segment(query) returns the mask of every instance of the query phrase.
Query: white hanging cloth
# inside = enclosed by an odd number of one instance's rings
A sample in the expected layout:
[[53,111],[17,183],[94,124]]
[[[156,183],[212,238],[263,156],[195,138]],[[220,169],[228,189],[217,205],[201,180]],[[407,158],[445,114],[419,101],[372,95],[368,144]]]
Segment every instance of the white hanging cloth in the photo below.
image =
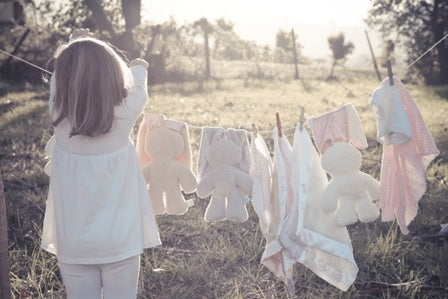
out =
[[251,138],[251,149],[252,155],[250,174],[253,178],[252,199],[252,205],[258,217],[260,229],[264,237],[268,238],[268,229],[271,218],[270,206],[271,200],[271,190],[273,179],[273,164],[270,153],[262,136],[258,133],[252,133]]
[[288,253],[277,240],[277,234],[280,223],[284,220],[291,206],[293,197],[292,190],[288,179],[291,162],[291,145],[285,136],[279,138],[277,128],[275,128],[273,133],[274,145],[274,163],[272,163],[269,152],[263,139],[259,133],[251,137],[252,157],[252,167],[251,172],[253,179],[253,187],[252,202],[255,210],[259,218],[261,230],[266,239],[266,245],[260,262],[265,266],[285,283],[290,294],[293,295],[295,292],[294,282],[292,277],[294,260],[290,257]]
[[290,257],[306,266],[323,279],[345,292],[354,282],[358,272],[358,268],[354,259],[350,237],[345,227],[338,226],[336,222],[335,213],[328,213],[323,210],[320,204],[320,199],[328,184],[328,180],[325,172],[322,168],[319,157],[306,130],[300,130],[300,125],[298,125],[295,132],[291,158],[291,174],[288,178],[293,189],[293,197],[292,206],[288,215],[280,225],[277,238]]

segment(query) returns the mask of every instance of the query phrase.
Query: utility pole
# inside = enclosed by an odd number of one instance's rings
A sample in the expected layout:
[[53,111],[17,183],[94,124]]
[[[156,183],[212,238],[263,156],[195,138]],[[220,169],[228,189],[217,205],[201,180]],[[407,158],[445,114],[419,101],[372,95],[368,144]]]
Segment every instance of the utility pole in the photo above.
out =
[[293,44],[292,47],[294,59],[295,71],[294,79],[299,79],[298,61],[297,53],[296,48],[296,42],[295,38],[294,29],[291,29],[292,43]]
[[213,27],[209,24],[207,19],[206,18],[202,18],[194,22],[194,26],[199,28],[202,30],[204,37],[204,44],[205,64],[205,76],[206,80],[210,79],[211,75],[210,64],[210,60],[209,39],[209,34],[213,31]]
[[367,31],[365,31],[365,33],[367,40],[370,51],[371,54],[374,67],[375,70],[379,81],[380,82],[382,81],[381,76],[379,72],[375,57],[373,52],[369,37]]

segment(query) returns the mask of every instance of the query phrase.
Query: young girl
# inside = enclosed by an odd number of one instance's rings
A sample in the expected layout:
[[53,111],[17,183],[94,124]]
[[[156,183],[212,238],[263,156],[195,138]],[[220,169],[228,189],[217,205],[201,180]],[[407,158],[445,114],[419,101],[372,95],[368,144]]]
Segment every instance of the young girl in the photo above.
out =
[[49,103],[55,138],[54,147],[52,151],[50,184],[45,214],[41,247],[56,255],[68,298],[123,298],[136,298],[140,261],[139,257],[143,249],[160,245],[158,230],[143,176],[139,167],[135,149],[130,134],[137,119],[147,102],[147,62],[141,59],[131,61],[129,68],[107,43],[91,37],[86,31],[74,31],[69,43],[56,51],[54,74],[51,79]]

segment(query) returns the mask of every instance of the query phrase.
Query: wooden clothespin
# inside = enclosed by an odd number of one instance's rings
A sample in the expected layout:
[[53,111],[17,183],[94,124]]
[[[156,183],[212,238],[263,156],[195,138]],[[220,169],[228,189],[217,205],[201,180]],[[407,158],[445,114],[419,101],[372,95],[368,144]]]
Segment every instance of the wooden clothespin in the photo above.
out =
[[257,135],[258,132],[256,127],[254,123],[252,123],[252,133],[255,135]]
[[301,108],[300,121],[299,119],[300,125],[300,131],[304,130],[303,129],[303,125],[305,121],[304,113],[304,109],[305,110],[303,106]]
[[281,137],[282,137],[282,132],[280,118],[278,111],[275,115],[276,117],[276,123],[278,131],[278,136]]
[[389,82],[392,87],[394,85],[393,78],[393,74],[392,70],[391,61],[389,57],[386,62],[388,73]]

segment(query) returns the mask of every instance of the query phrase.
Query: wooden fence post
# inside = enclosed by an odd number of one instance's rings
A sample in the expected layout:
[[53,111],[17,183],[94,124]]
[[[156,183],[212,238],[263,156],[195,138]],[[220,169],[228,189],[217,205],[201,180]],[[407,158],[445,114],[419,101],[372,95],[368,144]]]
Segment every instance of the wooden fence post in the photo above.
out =
[[205,76],[207,80],[210,79],[211,75],[210,62],[209,40],[209,33],[211,32],[211,28],[206,18],[202,18],[202,27],[204,34],[204,41],[205,61]]
[[10,267],[9,268],[8,249],[7,221],[5,197],[3,182],[1,171],[0,172],[0,298],[5,299],[11,299],[11,289],[9,277]]
[[379,72],[375,57],[372,49],[369,37],[367,31],[365,31],[365,33],[369,47],[372,58],[373,63],[379,82],[381,82],[381,76]]
[[292,47],[294,58],[295,72],[294,79],[299,79],[298,61],[297,53],[296,48],[296,42],[295,38],[294,29],[291,29],[292,43]]

